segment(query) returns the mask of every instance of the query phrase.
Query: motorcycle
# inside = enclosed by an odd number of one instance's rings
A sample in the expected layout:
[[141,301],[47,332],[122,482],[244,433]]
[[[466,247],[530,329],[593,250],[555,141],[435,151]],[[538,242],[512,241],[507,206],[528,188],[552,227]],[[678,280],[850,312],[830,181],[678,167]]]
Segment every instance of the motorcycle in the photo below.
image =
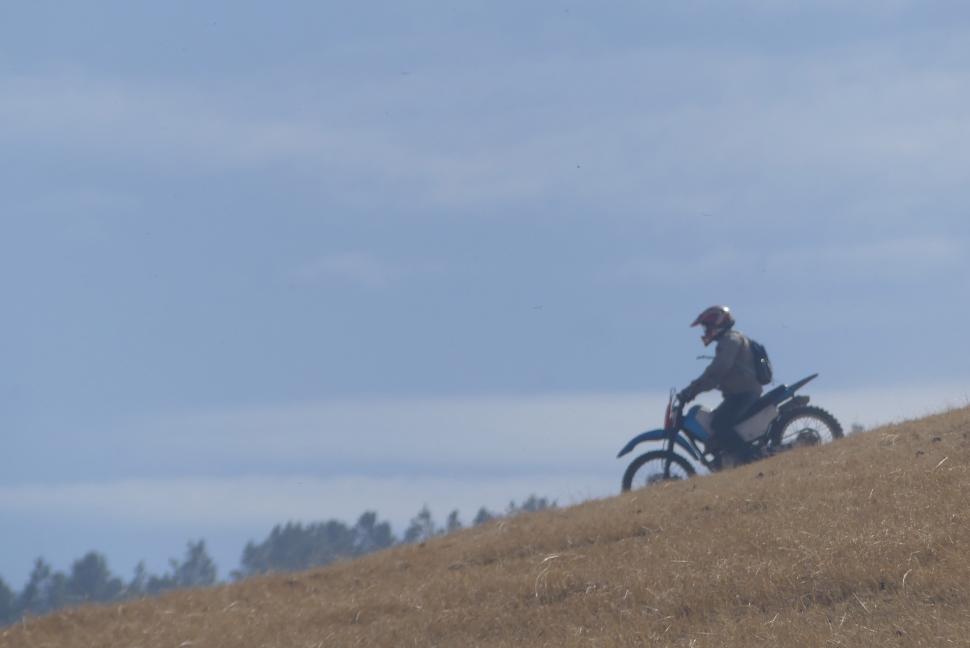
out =
[[[659,441],[664,443],[663,449],[655,449],[638,456],[628,466],[622,478],[622,491],[667,480],[687,479],[697,473],[689,458],[712,472],[733,466],[737,463],[734,455],[713,448],[712,412],[697,404],[684,413],[685,404],[678,402],[675,391],[671,390],[663,428],[644,432],[631,439],[616,456],[622,458],[643,442]],[[819,375],[813,374],[789,386],[782,384],[764,394],[743,413],[734,429],[747,444],[748,460],[762,458],[801,446],[819,445],[843,437],[843,430],[837,419],[829,412],[819,407],[809,405],[810,396],[795,394]],[[677,449],[687,454],[687,459]]]

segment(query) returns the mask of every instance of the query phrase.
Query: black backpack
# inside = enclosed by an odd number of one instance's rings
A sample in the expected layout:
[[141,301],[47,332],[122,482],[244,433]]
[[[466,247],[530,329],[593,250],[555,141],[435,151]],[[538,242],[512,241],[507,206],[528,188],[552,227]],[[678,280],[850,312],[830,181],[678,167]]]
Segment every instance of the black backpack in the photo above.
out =
[[770,359],[764,346],[754,340],[749,338],[750,347],[752,352],[754,364],[755,377],[761,385],[767,385],[773,382],[773,371]]

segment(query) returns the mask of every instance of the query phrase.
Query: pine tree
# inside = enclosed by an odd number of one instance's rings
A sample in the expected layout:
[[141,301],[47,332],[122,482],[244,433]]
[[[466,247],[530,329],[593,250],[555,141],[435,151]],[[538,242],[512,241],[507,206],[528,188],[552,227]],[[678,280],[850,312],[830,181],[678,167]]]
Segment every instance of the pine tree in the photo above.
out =
[[120,597],[124,589],[122,581],[111,574],[104,556],[93,551],[73,563],[71,573],[66,582],[67,599],[72,603],[77,603],[89,601],[104,602],[116,600]]
[[17,619],[18,614],[16,606],[16,596],[12,589],[0,577],[0,625],[4,625],[12,622]]
[[378,522],[376,512],[370,511],[362,514],[353,528],[354,540],[354,555],[359,556],[390,547],[395,543],[395,538],[388,522]]
[[473,520],[473,525],[478,526],[486,523],[496,518],[497,516],[483,506],[479,510]]
[[404,534],[403,543],[423,542],[430,539],[438,534],[434,522],[433,517],[426,504],[411,521]]
[[215,584],[217,580],[217,567],[205,549],[205,541],[200,539],[197,543],[188,542],[184,562],[173,566],[173,579],[175,586],[180,588],[209,586]]
[[37,558],[26,585],[18,597],[16,607],[18,615],[27,614],[40,615],[61,607],[67,600],[66,583],[67,579],[63,573],[53,571],[50,565],[41,558]]
[[459,511],[456,509],[450,513],[446,521],[445,532],[450,533],[462,529],[463,526],[459,518]]

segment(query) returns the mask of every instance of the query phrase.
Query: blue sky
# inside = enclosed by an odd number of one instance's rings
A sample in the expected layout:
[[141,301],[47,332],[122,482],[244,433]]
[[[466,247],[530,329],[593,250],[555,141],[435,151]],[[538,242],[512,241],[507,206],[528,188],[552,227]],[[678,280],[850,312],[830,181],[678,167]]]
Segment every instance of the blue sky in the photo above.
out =
[[734,2],[424,2],[154,3],[100,2],[95,7],[45,2],[0,7],[0,290],[7,314],[0,322],[0,425],[7,449],[0,472],[0,519],[7,534],[0,575],[18,589],[38,553],[62,568],[91,548],[104,551],[115,571],[127,576],[140,558],[157,571],[192,538],[207,538],[223,575],[236,566],[243,544],[287,519],[352,518],[371,507],[400,527],[426,502],[440,519],[457,506],[467,521],[480,504],[498,509],[533,492],[568,502],[614,493],[622,469],[612,457],[630,435],[658,424],[666,389],[685,385],[702,367],[693,316],[711,303],[729,303],[743,328],[768,346],[781,381],[821,372],[814,395],[844,421],[870,424],[966,403],[970,168],[970,12],[957,2]]

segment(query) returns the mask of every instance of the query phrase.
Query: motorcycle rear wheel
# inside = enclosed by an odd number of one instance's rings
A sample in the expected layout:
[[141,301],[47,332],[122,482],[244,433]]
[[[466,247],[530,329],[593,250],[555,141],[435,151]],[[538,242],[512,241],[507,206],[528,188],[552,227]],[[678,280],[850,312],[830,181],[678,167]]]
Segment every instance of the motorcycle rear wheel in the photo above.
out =
[[[688,479],[695,474],[694,468],[682,457],[676,453],[663,450],[654,450],[641,455],[634,459],[627,468],[622,478],[622,488],[624,492],[629,491],[635,487],[640,488],[650,486],[664,481]],[[669,460],[669,467],[665,475],[665,465]]]
[[771,435],[771,445],[776,448],[783,449],[824,444],[843,437],[843,430],[837,419],[829,412],[819,407],[811,406],[800,406],[787,411],[774,423]]

